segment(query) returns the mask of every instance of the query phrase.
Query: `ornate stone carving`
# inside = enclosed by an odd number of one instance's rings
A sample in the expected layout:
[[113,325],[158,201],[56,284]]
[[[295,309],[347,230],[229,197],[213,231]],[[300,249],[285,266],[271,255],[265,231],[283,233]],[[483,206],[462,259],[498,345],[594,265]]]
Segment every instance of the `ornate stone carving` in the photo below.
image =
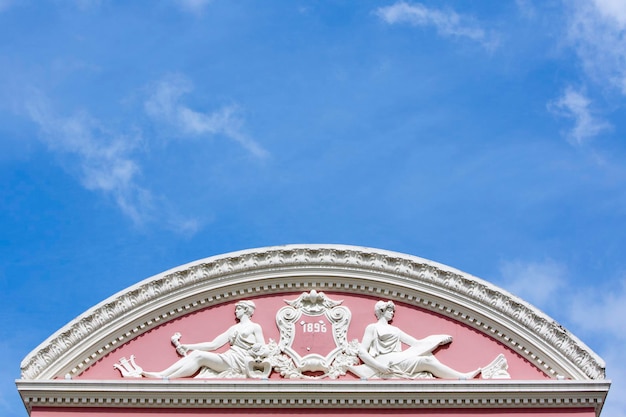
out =
[[[394,315],[395,307],[392,301],[378,301],[374,312],[379,320],[367,327],[361,344],[356,340],[349,343],[346,339],[352,312],[339,301],[331,300],[322,292],[313,290],[302,293],[296,300],[284,301],[288,304],[276,313],[276,322],[280,332],[280,340],[265,345],[260,327],[250,320],[255,304],[250,301],[242,301],[236,304],[235,313],[239,322],[211,342],[188,345],[180,343],[182,335],[176,332],[171,338],[171,343],[182,359],[162,372],[147,372],[137,364],[134,355],[127,359],[123,357],[114,366],[124,378],[173,378],[194,376],[200,378],[268,378],[273,368],[283,377],[289,379],[318,379],[328,377],[335,379],[349,371],[362,378],[397,378],[414,379],[439,377],[443,378],[470,379],[480,373],[484,379],[509,379],[506,360],[502,354],[486,367],[465,373],[459,372],[439,362],[431,353],[439,346],[451,342],[452,338],[446,335],[434,335],[421,340],[415,339],[389,323]],[[222,354],[210,353],[227,342],[231,346],[230,350]],[[410,345],[409,349],[401,351],[400,342]],[[359,356],[365,364],[357,366]]]
[[499,354],[490,364],[486,366],[481,369],[481,377],[484,379],[509,379],[511,378],[508,372],[508,365],[505,358],[503,354]]
[[[432,353],[440,346],[452,342],[452,337],[448,335],[433,335],[420,340],[409,335],[397,327],[390,324],[395,314],[395,304],[391,301],[378,301],[373,308],[378,321],[367,326],[362,340],[358,350],[358,355],[364,363],[358,366],[352,366],[348,368],[352,373],[362,378],[395,378],[412,379],[431,378],[435,377],[450,379],[472,379],[481,373],[484,380],[496,377],[502,379],[511,378],[506,371],[507,365],[504,355],[500,355],[490,364],[484,368],[480,368],[467,372],[460,372],[440,362]],[[403,351],[402,344],[406,344],[410,347]]]
[[308,293],[303,293],[295,300],[285,302],[289,305],[280,309],[276,315],[276,322],[280,332],[279,350],[285,354],[276,360],[275,368],[283,377],[292,379],[301,378],[319,378],[328,377],[335,378],[346,373],[347,367],[357,362],[356,355],[349,349],[347,339],[347,332],[351,317],[351,312],[347,307],[339,305],[343,302],[329,299],[323,292],[312,290]]
[[124,378],[141,378],[143,375],[143,369],[135,363],[135,355],[131,355],[129,360],[124,357],[120,359],[118,364],[113,364],[114,368],[118,370]]
[[[261,327],[250,320],[256,305],[251,301],[247,300],[238,302],[235,307],[235,313],[238,323],[234,325],[210,342],[191,344],[185,345],[180,343],[181,334],[177,333],[172,336],[171,341],[177,352],[182,358],[165,370],[157,372],[146,371],[136,364],[134,354],[129,360],[122,358],[118,364],[114,364],[114,368],[120,371],[124,378],[177,378],[195,376],[199,378],[267,378],[271,370],[271,364],[267,359],[270,352],[266,346]],[[223,353],[214,353],[213,351],[228,343],[231,348]]]
[[210,415],[217,408],[239,409],[240,413],[254,414],[270,408],[288,410],[295,408],[301,409],[303,413],[314,409],[323,414],[338,408],[378,410],[383,414],[393,408],[398,415],[412,407],[415,413],[443,413],[446,409],[450,412],[466,407],[492,409],[483,413],[488,415],[506,409],[510,415],[538,414],[550,410],[556,415],[567,415],[567,409],[590,409],[598,416],[605,402],[606,395],[610,385],[610,381],[514,381],[484,381],[478,384],[467,381],[418,381],[408,384],[403,381],[369,381],[366,385],[359,381],[347,381],[337,384],[323,380],[289,381],[256,381],[252,384],[240,384],[235,395],[231,384],[207,380],[188,380],[183,383],[155,384],[144,380],[100,381],[73,380],[71,390],[65,380],[45,381],[17,381],[22,398],[28,409],[39,407],[64,407],[65,414],[71,414],[71,409],[90,407],[122,407],[146,414],[146,409],[168,409],[182,413],[192,408],[198,413]]
[[[530,305],[491,284],[451,268],[412,256],[374,249],[339,245],[292,245],[243,251],[209,258],[165,272],[131,287],[89,310],[46,340],[24,359],[21,366],[23,379],[51,379],[66,374],[75,375],[133,335],[148,330],[158,322],[171,319],[230,297],[243,298],[250,293],[240,287],[247,280],[256,294],[268,294],[295,288],[327,288],[373,295],[382,293],[392,298],[435,310],[442,302],[447,303],[445,314],[497,337],[503,343],[524,355],[529,361],[553,376],[563,373],[573,379],[605,379],[604,362],[583,343],[547,316]],[[206,296],[200,296],[194,301],[181,301],[204,286]],[[284,277],[290,274],[300,277],[296,287],[292,277],[268,280],[275,272]],[[323,281],[325,270],[333,277],[331,281]],[[131,310],[144,321],[129,318]],[[238,283],[237,289],[228,289],[228,282]],[[307,271],[314,271],[315,278],[306,278]],[[155,308],[169,304],[173,306],[167,310]]]

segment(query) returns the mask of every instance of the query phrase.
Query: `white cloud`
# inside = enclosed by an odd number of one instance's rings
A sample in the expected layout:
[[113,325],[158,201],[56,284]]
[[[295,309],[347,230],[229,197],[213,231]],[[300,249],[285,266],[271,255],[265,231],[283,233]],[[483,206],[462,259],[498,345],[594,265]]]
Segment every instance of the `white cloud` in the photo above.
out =
[[621,417],[626,417],[626,397],[618,394],[626,391],[626,362],[623,358],[626,339],[626,290],[626,279],[622,279],[617,286],[600,285],[593,288],[582,288],[566,300],[565,306],[569,304],[568,317],[573,324],[577,332],[583,332],[593,338],[596,344],[602,347],[597,351],[607,364],[607,378],[612,379],[612,386],[605,406],[602,415]]
[[438,33],[445,37],[462,37],[477,41],[490,48],[497,46],[495,40],[488,37],[486,32],[480,27],[470,18],[458,14],[452,10],[441,10],[427,7],[419,3],[411,4],[401,1],[390,6],[378,8],[375,12],[382,20],[389,24],[397,24],[406,23],[415,26],[433,26],[437,29]]
[[619,89],[622,94],[626,94],[626,3],[622,0],[578,0],[565,2],[568,12],[568,39],[574,47],[580,59],[585,72],[594,82]]
[[181,217],[165,198],[155,198],[150,190],[138,184],[141,173],[138,154],[144,149],[140,133],[122,134],[107,129],[97,120],[85,112],[80,112],[68,117],[60,117],[54,113],[48,100],[41,93],[31,93],[24,106],[27,116],[41,129],[41,139],[51,151],[62,157],[68,170],[76,175],[84,187],[91,191],[99,192],[111,198],[122,212],[138,226],[157,221],[166,228],[180,234],[189,236],[194,234],[202,227],[197,219]]
[[182,10],[198,15],[204,12],[205,8],[213,1],[211,0],[176,0],[176,2]]
[[592,333],[602,333],[610,335],[612,338],[626,341],[626,309],[626,280],[622,280],[618,288],[609,288],[587,289],[574,296],[571,302],[570,316],[573,322],[586,331]]
[[563,265],[552,260],[546,260],[541,262],[533,262],[511,261],[503,262],[500,266],[500,271],[503,278],[502,286],[513,294],[538,306],[542,306],[551,300],[555,295],[565,284],[566,269]]
[[523,15],[530,18],[534,17],[536,13],[535,7],[531,0],[516,0],[516,5],[517,3],[518,8],[522,14]]
[[40,94],[34,93],[25,104],[26,114],[38,125],[42,132],[42,138],[51,150],[70,159],[72,170],[76,170],[84,187],[90,190],[102,192],[112,197],[120,209],[137,224],[144,224],[151,209],[151,193],[136,184],[136,179],[140,172],[139,167],[131,155],[140,142],[137,135],[121,135],[108,131],[96,120],[84,112],[68,117],[59,117],[54,114],[47,100]]
[[626,398],[623,394],[626,390],[626,361],[624,361],[624,345],[621,343],[614,343],[600,352],[602,359],[606,361],[607,365],[607,378],[612,381],[612,385],[603,408],[601,416],[612,417],[626,417]]
[[13,0],[0,0],[0,12],[2,12],[6,10],[13,4]]
[[102,5],[102,0],[74,0],[77,7],[82,10],[85,11],[98,8]]
[[623,279],[617,288],[605,286],[585,287],[573,281],[566,266],[552,260],[538,262],[506,262],[501,265],[501,273],[504,278],[503,287],[518,296],[544,309],[549,306],[558,313],[557,320],[570,323],[569,330],[584,341],[593,340],[595,346],[594,350],[607,363],[607,378],[612,379],[612,386],[606,403],[602,411],[602,415],[617,417],[626,417],[626,397],[618,394],[626,390],[626,363],[623,359],[623,349],[626,338],[626,298],[626,279]]
[[161,80],[152,86],[150,95],[144,104],[146,113],[158,122],[166,122],[173,126],[185,136],[198,136],[223,135],[238,143],[258,158],[267,156],[268,152],[242,132],[242,121],[238,114],[238,108],[234,106],[226,106],[216,111],[205,113],[194,110],[181,103],[181,97],[193,90],[191,81],[180,75],[172,75]]
[[574,125],[566,134],[570,141],[575,145],[581,145],[590,139],[606,131],[611,129],[611,125],[607,122],[593,115],[590,107],[591,103],[584,93],[576,90],[569,86],[560,98],[548,104],[548,109],[559,115],[574,120]]
[[622,0],[593,0],[593,3],[598,11],[601,13],[604,18],[614,20],[620,25],[622,29],[626,26],[626,3]]

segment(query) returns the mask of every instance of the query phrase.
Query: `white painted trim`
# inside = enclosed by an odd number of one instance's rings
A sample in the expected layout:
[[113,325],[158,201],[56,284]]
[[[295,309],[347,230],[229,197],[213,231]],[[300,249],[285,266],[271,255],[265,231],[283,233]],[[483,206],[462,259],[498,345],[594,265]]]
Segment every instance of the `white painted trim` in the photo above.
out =
[[22,378],[26,380],[43,380],[78,375],[90,365],[119,345],[160,324],[205,307],[233,300],[288,291],[318,290],[366,294],[403,302],[437,312],[484,332],[517,352],[550,376],[576,380],[605,379],[605,363],[582,342],[552,319],[528,303],[485,281],[447,266],[413,256],[378,249],[341,245],[289,245],[247,250],[211,257],[175,268],[138,283],[95,306],[59,330],[28,355],[22,363]]
[[187,380],[86,381],[82,380],[30,381],[18,380],[17,385],[29,414],[33,407],[58,407],[81,408],[102,407],[147,408],[366,408],[410,408],[414,409],[445,408],[554,409],[593,408],[599,417],[610,385],[609,381],[471,381],[455,381],[433,380],[425,382],[415,381],[361,381],[353,382],[331,381],[276,381],[248,380],[236,381],[214,380],[209,381]]

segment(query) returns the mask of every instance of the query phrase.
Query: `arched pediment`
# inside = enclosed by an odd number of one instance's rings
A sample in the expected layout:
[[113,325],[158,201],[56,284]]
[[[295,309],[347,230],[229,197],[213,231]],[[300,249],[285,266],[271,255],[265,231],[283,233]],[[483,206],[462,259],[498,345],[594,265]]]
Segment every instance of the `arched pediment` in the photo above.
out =
[[119,347],[164,324],[202,310],[238,300],[315,290],[324,292],[388,300],[432,312],[488,336],[523,358],[550,378],[578,380],[600,380],[605,378],[604,362],[577,338],[549,317],[528,303],[485,281],[447,266],[413,256],[383,250],[343,245],[289,245],[240,251],[211,257],[177,267],[140,282],[93,307],[55,333],[22,361],[22,380],[45,380],[80,377],[83,372]]

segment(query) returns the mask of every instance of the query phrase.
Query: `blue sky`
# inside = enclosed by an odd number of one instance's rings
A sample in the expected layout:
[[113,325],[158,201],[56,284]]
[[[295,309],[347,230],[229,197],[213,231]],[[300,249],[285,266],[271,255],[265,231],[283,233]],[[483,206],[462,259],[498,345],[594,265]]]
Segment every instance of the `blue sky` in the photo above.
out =
[[3,296],[0,348],[0,415],[27,416],[14,385],[21,359],[57,329],[105,298],[149,276],[190,261],[235,250],[290,243],[344,243],[395,250],[444,263],[490,281],[537,305],[574,333],[607,361],[607,374],[614,382],[603,416],[626,416],[626,366],[622,359],[626,338],[626,140],[626,3],[620,0],[386,1],[286,1],[166,0],[127,2],[108,0],[0,0],[0,290]]

